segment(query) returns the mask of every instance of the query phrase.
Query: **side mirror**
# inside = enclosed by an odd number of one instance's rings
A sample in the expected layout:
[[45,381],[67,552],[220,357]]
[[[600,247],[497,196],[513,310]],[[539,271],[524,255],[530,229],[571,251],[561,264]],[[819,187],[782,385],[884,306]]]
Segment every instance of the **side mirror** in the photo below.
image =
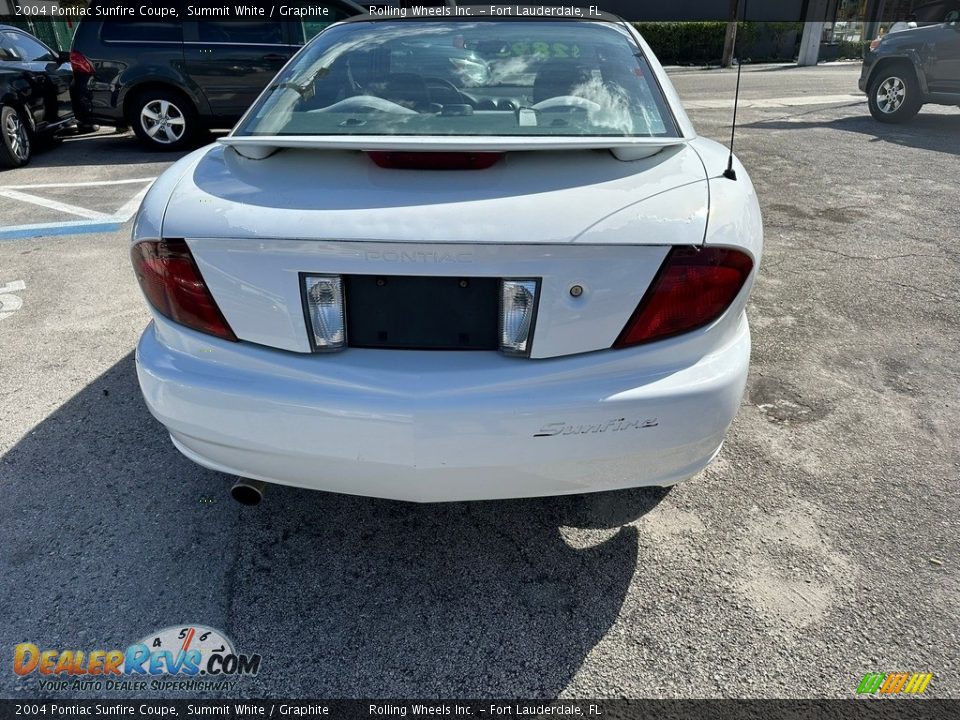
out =
[[70,51],[65,51],[61,50],[56,53],[56,61],[58,65],[62,65],[70,62]]

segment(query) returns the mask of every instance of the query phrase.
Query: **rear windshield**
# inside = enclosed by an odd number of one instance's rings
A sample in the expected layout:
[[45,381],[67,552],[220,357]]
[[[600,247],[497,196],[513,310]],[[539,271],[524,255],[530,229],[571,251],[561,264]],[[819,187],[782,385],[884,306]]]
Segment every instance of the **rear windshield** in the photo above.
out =
[[611,23],[564,21],[546,22],[514,21],[448,22],[428,21],[351,22],[328,29],[303,49],[270,85],[236,130],[235,135],[322,135],[589,136],[677,137],[677,129],[658,85],[638,45],[625,29]]

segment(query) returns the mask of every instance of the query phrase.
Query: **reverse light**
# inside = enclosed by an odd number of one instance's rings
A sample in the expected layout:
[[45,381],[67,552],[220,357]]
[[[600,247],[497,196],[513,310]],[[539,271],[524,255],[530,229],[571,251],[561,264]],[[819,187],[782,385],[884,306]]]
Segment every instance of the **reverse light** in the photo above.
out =
[[675,247],[669,253],[649,288],[615,343],[613,348],[623,348],[667,338],[700,328],[716,320],[730,305],[739,293],[752,270],[753,262],[745,253],[732,249]]
[[207,287],[185,240],[178,240],[143,241],[134,245],[131,251],[131,258],[139,284],[146,298],[156,311],[171,320],[195,330],[235,342],[237,338],[221,313]]
[[305,312],[307,316],[311,343],[313,350],[318,352],[335,350],[345,347],[346,337],[343,285],[341,277],[337,275],[302,275],[301,279]]
[[521,355],[528,355],[530,351],[538,295],[539,283],[537,279],[504,279],[501,285],[501,293],[500,350],[506,354]]

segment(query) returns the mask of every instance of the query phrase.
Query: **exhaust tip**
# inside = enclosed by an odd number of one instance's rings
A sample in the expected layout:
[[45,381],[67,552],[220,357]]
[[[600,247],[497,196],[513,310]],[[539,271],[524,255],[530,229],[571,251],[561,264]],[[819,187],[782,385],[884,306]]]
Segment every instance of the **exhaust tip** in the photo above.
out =
[[246,506],[257,506],[262,500],[265,487],[265,482],[255,480],[241,479],[234,484],[230,492],[233,499],[239,503]]

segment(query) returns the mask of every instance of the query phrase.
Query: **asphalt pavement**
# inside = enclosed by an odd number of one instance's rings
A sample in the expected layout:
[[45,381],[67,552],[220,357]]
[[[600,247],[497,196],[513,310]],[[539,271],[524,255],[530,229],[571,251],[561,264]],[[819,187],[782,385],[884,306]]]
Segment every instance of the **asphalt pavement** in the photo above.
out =
[[[907,126],[874,123],[856,89],[858,65],[840,64],[813,69],[762,67],[745,71],[737,150],[757,187],[767,226],[765,255],[749,309],[755,349],[748,389],[722,454],[706,471],[672,490],[643,490],[551,499],[425,506],[272,487],[259,508],[241,508],[227,496],[231,480],[181,458],[141,402],[132,353],[148,316],[128,263],[129,216],[139,194],[175,157],[141,152],[132,137],[109,133],[70,139],[36,157],[30,168],[0,173],[0,656],[0,697],[103,696],[39,691],[36,678],[18,679],[7,664],[17,642],[67,649],[121,648],[167,625],[198,623],[222,629],[243,652],[263,655],[259,676],[241,680],[229,695],[317,697],[851,697],[865,672],[931,672],[927,696],[960,697],[960,555],[957,484],[960,479],[960,287],[958,268],[960,110],[929,107]],[[675,82],[701,134],[726,141],[736,73],[732,71],[677,72]]]

